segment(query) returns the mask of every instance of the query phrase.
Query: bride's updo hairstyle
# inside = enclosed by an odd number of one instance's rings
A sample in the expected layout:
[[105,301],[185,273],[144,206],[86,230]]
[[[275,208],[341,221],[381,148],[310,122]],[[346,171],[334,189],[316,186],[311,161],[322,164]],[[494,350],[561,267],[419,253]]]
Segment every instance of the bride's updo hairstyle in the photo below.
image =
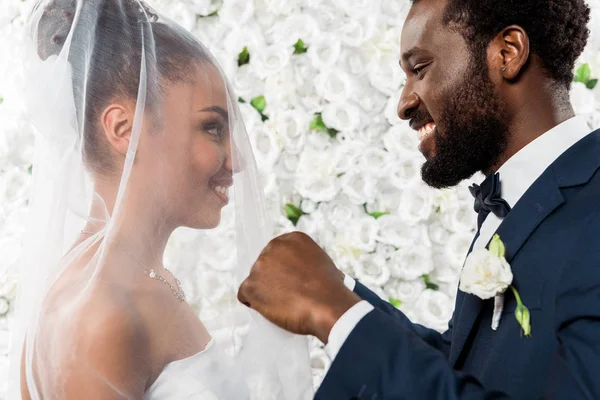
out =
[[[67,58],[72,68],[72,80],[79,132],[83,137],[83,151],[85,163],[92,171],[106,175],[114,171],[115,165],[111,159],[107,141],[98,132],[99,117],[106,106],[118,99],[136,101],[140,83],[140,72],[144,56],[148,62],[146,82],[158,82],[159,89],[166,84],[185,81],[194,75],[194,64],[211,63],[208,57],[189,32],[170,24],[163,23],[152,9],[139,0],[91,0],[77,4],[76,0],[54,0],[46,6],[38,24],[37,36],[38,54],[42,60],[59,55],[67,43],[65,51],[69,51]],[[146,108],[152,110],[153,98],[160,93],[153,93],[154,83],[147,86]],[[79,37],[77,45],[69,46],[69,32]],[[143,43],[153,43],[152,48],[145,51]],[[72,25],[78,12],[78,23],[74,30]]]

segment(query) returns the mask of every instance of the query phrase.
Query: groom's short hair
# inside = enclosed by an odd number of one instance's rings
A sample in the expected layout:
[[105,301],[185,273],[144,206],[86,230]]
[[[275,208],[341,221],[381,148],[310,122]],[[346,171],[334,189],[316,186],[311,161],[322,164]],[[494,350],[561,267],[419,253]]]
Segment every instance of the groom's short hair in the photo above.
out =
[[[506,27],[513,25],[520,25],[529,35],[531,52],[539,57],[550,78],[568,87],[573,79],[573,71],[576,60],[585,48],[590,33],[587,27],[590,17],[590,10],[584,0],[449,0],[444,15],[444,23],[451,26],[456,26],[460,31],[476,56],[484,56],[488,45],[492,39]],[[413,0],[414,4],[421,0]]]

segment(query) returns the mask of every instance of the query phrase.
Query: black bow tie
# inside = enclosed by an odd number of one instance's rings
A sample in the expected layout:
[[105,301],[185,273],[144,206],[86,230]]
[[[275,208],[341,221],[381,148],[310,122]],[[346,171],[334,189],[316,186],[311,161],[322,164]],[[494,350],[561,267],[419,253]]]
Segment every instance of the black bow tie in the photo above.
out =
[[499,172],[488,176],[480,186],[475,184],[469,187],[469,189],[475,200],[474,205],[474,209],[478,214],[478,230],[491,211],[493,213],[498,217],[502,219],[511,211],[511,207],[501,196],[501,184],[499,176]]

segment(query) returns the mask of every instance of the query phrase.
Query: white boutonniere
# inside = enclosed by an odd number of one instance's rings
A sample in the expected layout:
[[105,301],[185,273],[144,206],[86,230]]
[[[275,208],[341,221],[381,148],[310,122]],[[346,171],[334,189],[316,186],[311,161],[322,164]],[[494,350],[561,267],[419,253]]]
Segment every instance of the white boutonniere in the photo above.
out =
[[499,325],[504,303],[504,293],[510,287],[515,296],[517,303],[515,316],[522,329],[522,333],[527,337],[531,337],[530,312],[523,303],[516,289],[512,286],[513,276],[510,265],[505,258],[505,247],[497,233],[492,239],[488,249],[475,250],[469,254],[466,261],[460,277],[460,290],[466,293],[472,294],[484,300],[494,297],[494,311],[492,321],[492,329],[496,330]]

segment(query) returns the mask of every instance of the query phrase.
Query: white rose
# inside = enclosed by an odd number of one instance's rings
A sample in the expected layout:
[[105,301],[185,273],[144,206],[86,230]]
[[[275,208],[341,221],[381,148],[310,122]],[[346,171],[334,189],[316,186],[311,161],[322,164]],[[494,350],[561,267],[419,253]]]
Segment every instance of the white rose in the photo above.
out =
[[338,61],[340,57],[342,48],[341,47],[341,43],[338,37],[330,34],[325,34],[313,39],[308,48],[308,54],[314,67],[319,70],[325,70],[334,66]]
[[415,237],[415,229],[407,225],[403,220],[396,216],[392,215],[384,215],[376,220],[380,227],[379,230],[379,235],[377,239],[379,242],[393,246],[398,248],[411,245]]
[[416,245],[404,247],[399,249],[390,260],[390,267],[392,274],[394,277],[406,280],[413,280],[418,278],[433,271],[434,268],[431,249],[422,245],[416,244]]
[[466,293],[472,294],[482,299],[490,299],[497,295],[504,293],[513,280],[513,276],[510,265],[504,258],[499,258],[486,249],[477,249],[472,252],[467,259],[460,277],[460,290]]
[[333,0],[333,2],[338,9],[347,15],[354,18],[359,18],[370,13],[373,14],[379,14],[380,4],[380,0]]
[[451,232],[445,228],[443,224],[439,220],[435,220],[428,224],[428,229],[429,237],[432,242],[437,245],[444,245],[449,239],[451,235]]
[[[271,36],[273,43],[281,43],[292,47],[300,38],[305,44],[305,45],[310,47],[314,38],[320,34],[319,24],[315,18],[309,14],[294,14],[289,17],[279,21],[271,28],[267,30],[267,34]],[[286,7],[288,3],[277,0]]]
[[375,250],[377,235],[378,237],[379,226],[374,218],[367,216],[363,216],[346,227],[346,231],[350,238],[351,243],[354,247],[366,252],[371,252]]
[[333,159],[327,150],[309,149],[302,152],[299,163],[295,181],[295,188],[301,196],[317,202],[326,201],[330,201],[336,196],[340,189],[339,183],[335,171],[335,164]]
[[259,128],[262,124],[261,116],[260,115],[255,108],[248,103],[242,103],[238,104],[243,120],[250,137],[254,134],[254,130]]
[[473,239],[473,235],[465,233],[456,233],[451,235],[444,247],[444,251],[447,258],[447,262],[449,262],[455,265],[462,265],[464,261],[470,246]]
[[[402,127],[401,132],[408,132],[417,140],[417,134],[414,130],[410,129],[409,125],[402,120],[398,115],[398,110],[399,98],[396,96],[390,96],[387,101],[386,106],[384,110],[384,114],[389,124],[394,126],[401,125]],[[417,151],[417,145],[414,146],[409,149],[411,150]],[[418,144],[418,140],[416,143]]]
[[389,280],[391,275],[385,259],[380,256],[368,254],[362,257],[355,267],[355,272],[356,278],[366,285],[382,286]]
[[363,149],[363,151],[358,160],[361,170],[372,176],[379,177],[385,177],[389,171],[389,166],[392,162],[389,151],[387,152],[379,147],[371,146]]
[[425,326],[443,333],[448,329],[448,322],[452,316],[452,312],[454,307],[454,303],[450,297],[444,292],[427,289],[420,295],[415,304],[415,313],[418,317],[419,322]]
[[[357,103],[364,112],[368,114],[371,118],[365,118],[365,123],[367,127],[372,125],[372,120],[376,119],[380,122],[385,123],[385,125],[382,124],[379,126],[387,128],[389,126],[385,120],[381,115],[386,105],[388,98],[387,96],[377,90],[374,90],[367,85],[363,85],[363,87],[357,90],[361,93],[360,99],[357,99]],[[377,137],[381,137],[380,133]]]
[[395,279],[391,280],[388,285],[390,289],[389,294],[393,297],[399,300],[403,303],[407,304],[411,304],[415,302],[421,294],[426,288],[426,285],[423,279],[419,278],[414,280],[403,280]]
[[235,26],[243,26],[247,21],[251,19],[254,14],[254,0],[224,0],[223,5],[220,9],[219,12],[220,21],[228,25]]
[[237,69],[233,82],[234,90],[239,97],[250,100],[263,94],[265,85],[263,80],[259,79],[251,64],[245,64]]
[[291,110],[278,114],[273,118],[276,131],[282,139],[283,145],[286,151],[291,154],[299,154],[303,149],[310,122],[307,114],[298,110]]
[[572,103],[575,113],[579,115],[584,114],[588,114],[592,113],[598,109],[598,104],[594,95],[592,91],[588,89],[583,83],[579,82],[573,82],[570,94],[571,103]]
[[420,182],[421,182],[421,167],[423,163],[422,157],[416,157],[412,156],[394,162],[390,168],[389,175],[390,182],[398,188],[404,191],[409,190]]
[[324,212],[327,216],[331,224],[338,230],[343,231],[355,220],[364,214],[364,212],[360,206],[351,203],[346,196],[339,196],[328,204],[323,204]]
[[253,130],[253,133],[250,137],[253,149],[258,166],[263,169],[272,167],[276,162],[281,152],[281,147],[276,132],[267,125],[263,125]]
[[284,2],[280,0],[257,0],[257,8],[259,4],[264,8],[264,11],[270,13],[280,15],[293,15],[299,12],[300,4],[299,0],[287,0]]
[[358,107],[347,102],[342,104],[336,103],[331,103],[325,106],[322,112],[323,121],[327,127],[333,128],[339,131],[352,131],[358,128],[360,121],[361,114]]
[[286,46],[279,44],[275,44],[263,48],[259,50],[255,50],[253,54],[251,54],[251,61],[255,66],[255,71],[259,78],[264,79],[281,71],[290,63],[290,58],[293,54],[294,48],[290,46]]
[[363,14],[360,19],[345,19],[339,30],[339,34],[343,43],[348,46],[353,47],[359,47],[373,36],[377,19],[370,13]]
[[196,25],[192,30],[192,32],[206,47],[210,47],[210,44],[217,43],[221,43],[224,39],[225,35],[229,32],[230,27],[220,22],[217,17],[198,18]]
[[375,195],[374,189],[377,181],[372,175],[358,169],[354,169],[346,173],[340,178],[342,190],[354,204],[361,205],[371,201]]
[[390,96],[394,96],[398,93],[405,78],[405,76],[398,66],[397,63],[397,59],[390,60],[384,59],[375,64],[371,64],[371,68],[369,68],[369,78],[372,85],[377,89]]
[[315,88],[320,95],[330,102],[338,102],[343,103],[349,100],[355,92],[356,84],[353,78],[343,71],[335,67],[320,73],[315,79]]
[[433,189],[423,184],[418,184],[407,188],[402,192],[401,205],[399,212],[400,217],[410,225],[414,225],[422,221],[426,221],[431,215],[433,208]]

